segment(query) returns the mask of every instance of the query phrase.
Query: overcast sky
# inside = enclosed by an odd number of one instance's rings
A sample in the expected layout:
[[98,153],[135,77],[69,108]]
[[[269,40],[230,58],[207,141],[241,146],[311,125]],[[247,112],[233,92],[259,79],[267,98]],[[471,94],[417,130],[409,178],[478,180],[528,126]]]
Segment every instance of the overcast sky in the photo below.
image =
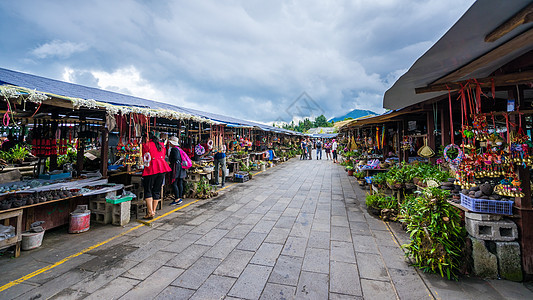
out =
[[[29,1],[0,1],[0,67],[132,95],[144,98],[260,122],[288,120],[300,114],[325,114],[327,118],[339,116],[355,108],[382,111],[382,99],[385,91],[465,13],[474,0],[427,0],[280,1],[276,0],[190,1],[113,1],[109,0],[95,1]],[[295,101],[315,105],[309,111],[296,108]]]

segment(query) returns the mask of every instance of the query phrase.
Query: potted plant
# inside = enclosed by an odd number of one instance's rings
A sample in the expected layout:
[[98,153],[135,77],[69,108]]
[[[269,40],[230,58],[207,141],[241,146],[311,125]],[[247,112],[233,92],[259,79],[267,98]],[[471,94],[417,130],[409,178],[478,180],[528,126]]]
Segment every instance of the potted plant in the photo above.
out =
[[354,170],[353,166],[347,166],[346,169],[348,173],[348,176],[353,176],[354,174]]

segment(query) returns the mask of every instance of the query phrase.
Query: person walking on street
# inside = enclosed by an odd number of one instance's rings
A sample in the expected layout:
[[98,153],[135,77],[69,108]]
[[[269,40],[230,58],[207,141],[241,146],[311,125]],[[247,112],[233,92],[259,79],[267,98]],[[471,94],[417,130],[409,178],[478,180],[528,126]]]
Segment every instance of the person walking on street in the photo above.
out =
[[[322,157],[322,143],[321,139],[318,139],[316,142],[316,151],[317,161],[319,158],[321,161]],[[319,157],[320,155],[320,158]]]
[[306,151],[307,153],[306,143],[305,139],[302,139],[300,147],[301,147],[302,152],[300,158],[300,160],[306,159],[307,158]]
[[154,219],[156,209],[158,204],[161,199],[161,194],[164,177],[166,172],[170,172],[171,170],[165,159],[166,150],[155,134],[151,133],[150,132],[149,139],[142,147],[142,151],[145,169],[143,169],[142,178],[144,190],[144,195],[147,207],[147,213],[142,219]]
[[339,162],[336,160],[338,159],[337,154],[337,147],[338,147],[337,143],[335,139],[333,139],[331,147],[332,152],[333,156],[333,162],[335,163]]
[[175,136],[171,136],[168,141],[170,145],[170,153],[169,158],[171,169],[171,174],[170,179],[175,198],[169,205],[177,205],[181,204],[184,192],[184,180],[187,175],[186,169],[182,165],[183,160],[179,146],[179,139]]
[[324,146],[325,151],[326,155],[326,159],[328,160],[331,159],[331,143],[329,141],[325,141]]
[[308,138],[307,144],[307,148],[308,152],[307,150],[308,158],[310,160],[312,160],[312,152],[313,144],[311,140],[309,139]]
[[223,145],[219,147],[214,155],[215,177],[215,185],[219,185],[219,169],[223,170],[222,171],[222,176],[221,187],[225,187],[226,167],[226,160],[225,145]]

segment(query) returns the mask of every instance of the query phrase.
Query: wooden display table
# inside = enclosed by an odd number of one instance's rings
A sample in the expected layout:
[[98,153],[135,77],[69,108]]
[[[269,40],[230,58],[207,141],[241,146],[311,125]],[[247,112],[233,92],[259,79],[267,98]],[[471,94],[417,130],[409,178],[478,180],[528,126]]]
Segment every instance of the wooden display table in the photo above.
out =
[[20,254],[20,249],[22,238],[22,218],[23,212],[22,207],[18,209],[13,209],[8,211],[0,212],[0,221],[4,219],[4,225],[9,227],[11,218],[16,218],[16,234],[14,237],[4,240],[0,241],[0,249],[9,248],[7,247],[15,246],[15,257],[18,257]]

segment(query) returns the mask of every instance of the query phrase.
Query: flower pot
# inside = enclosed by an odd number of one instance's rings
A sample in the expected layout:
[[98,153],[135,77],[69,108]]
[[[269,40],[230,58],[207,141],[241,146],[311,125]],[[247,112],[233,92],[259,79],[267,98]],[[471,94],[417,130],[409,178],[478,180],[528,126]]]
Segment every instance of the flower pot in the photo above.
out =
[[354,172],[354,170],[348,170],[348,176],[353,176]]

